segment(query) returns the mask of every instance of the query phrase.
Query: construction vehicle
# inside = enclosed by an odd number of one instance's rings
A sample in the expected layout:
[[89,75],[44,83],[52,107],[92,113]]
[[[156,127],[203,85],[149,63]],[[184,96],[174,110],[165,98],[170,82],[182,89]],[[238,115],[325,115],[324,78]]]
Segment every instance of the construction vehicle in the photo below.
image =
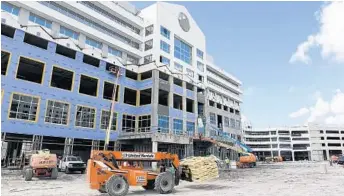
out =
[[[90,188],[95,189],[103,193],[107,193],[111,196],[125,196],[128,192],[129,186],[141,186],[147,190],[151,190],[155,189],[159,193],[164,194],[172,192],[174,186],[179,184],[180,179],[188,181],[192,180],[185,175],[183,175],[180,169],[180,163],[177,155],[163,152],[150,153],[136,152],[106,151],[91,151],[91,157],[88,161],[87,166],[87,178],[90,184]],[[156,162],[160,166],[157,172],[143,167],[143,163],[148,163],[148,165],[153,163]]]
[[237,167],[240,168],[252,168],[256,166],[256,163],[257,159],[255,155],[251,153],[250,153],[243,152],[239,153],[239,160],[237,164]]
[[58,175],[57,164],[57,159],[56,154],[51,154],[49,150],[47,149],[43,149],[45,150],[38,151],[28,152],[23,155],[23,168],[22,173],[25,180],[26,181],[31,181],[33,177],[49,177],[53,179],[56,179]]

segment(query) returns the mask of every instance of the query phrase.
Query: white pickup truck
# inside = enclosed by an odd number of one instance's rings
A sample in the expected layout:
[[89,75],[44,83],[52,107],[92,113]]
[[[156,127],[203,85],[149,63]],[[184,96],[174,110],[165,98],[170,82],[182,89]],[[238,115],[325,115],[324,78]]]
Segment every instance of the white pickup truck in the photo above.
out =
[[76,171],[80,171],[82,174],[85,173],[86,167],[86,163],[82,161],[82,160],[80,157],[76,156],[67,156],[60,160],[59,165],[58,167],[60,171],[64,171],[67,174]]

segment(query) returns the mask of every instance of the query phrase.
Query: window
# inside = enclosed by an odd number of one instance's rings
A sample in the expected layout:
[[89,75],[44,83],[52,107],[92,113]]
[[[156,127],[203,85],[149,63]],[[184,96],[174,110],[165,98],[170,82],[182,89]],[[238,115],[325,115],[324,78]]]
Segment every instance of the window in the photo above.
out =
[[198,61],[197,62],[197,67],[199,71],[204,72],[204,64]]
[[163,72],[159,72],[159,79],[163,80],[167,82],[169,81],[169,75]]
[[141,90],[140,93],[140,106],[143,105],[151,104],[151,93],[152,95],[151,89],[144,89],[146,90]]
[[199,82],[203,82],[204,81],[204,77],[202,75],[198,75],[198,78]]
[[46,112],[45,117],[45,122],[55,124],[66,125],[68,124],[69,108],[69,104],[67,103],[57,101],[49,100],[48,100]]
[[174,94],[173,95],[173,107],[176,109],[183,110],[183,107],[182,96],[181,96]]
[[145,80],[151,78],[152,76],[152,71],[146,71],[148,72],[141,73],[141,80]]
[[122,51],[116,49],[111,47],[108,47],[108,53],[118,57],[122,58]]
[[186,71],[187,75],[193,78],[194,76],[194,72],[191,70],[187,68]]
[[72,30],[63,26],[60,26],[60,35],[64,35],[66,36],[74,39],[77,40],[79,39],[79,33]]
[[28,81],[40,84],[42,84],[43,81],[44,63],[40,62],[30,59],[24,57],[20,57],[19,63],[17,71],[16,78],[19,79]]
[[43,4],[43,5],[52,9],[66,16],[74,19],[86,25],[91,27],[120,41],[129,45],[134,48],[139,49],[140,45],[136,42],[107,28],[98,23],[91,20],[86,17],[84,17],[71,10],[52,1],[40,1],[37,3]]
[[177,119],[173,119],[173,129],[175,134],[180,135],[183,133],[183,120]]
[[129,70],[126,70],[125,76],[128,78],[135,80],[137,80],[138,76],[138,74]]
[[174,63],[174,68],[179,71],[182,72],[183,72],[183,66],[177,63]]
[[177,78],[173,78],[173,83],[181,87],[183,86],[183,81],[182,80]]
[[231,118],[230,121],[230,126],[233,128],[235,128],[235,120]]
[[77,106],[76,116],[75,125],[76,126],[78,127],[93,128],[95,127],[95,108],[92,108],[84,106]]
[[174,43],[174,56],[179,59],[191,65],[192,57],[192,49],[189,45],[182,41],[177,38],[175,38]]
[[158,100],[159,98],[158,102],[160,106],[161,105],[168,106],[168,101],[169,95],[168,97],[169,93],[169,92],[159,89],[159,95]]
[[193,136],[195,132],[195,123],[193,122],[187,122],[186,127],[187,125],[187,131],[189,136]]
[[48,20],[36,15],[32,13],[30,13],[29,19],[30,21],[42,26],[46,27],[47,28],[51,29],[52,23],[52,22]]
[[160,56],[160,62],[166,65],[170,65],[170,60],[167,58],[163,56]]
[[153,47],[153,39],[146,41],[145,44],[144,50],[146,51],[152,49]]
[[48,45],[48,41],[37,36],[29,34],[30,33],[25,33],[24,40],[25,43],[41,48],[47,50]]
[[9,13],[14,15],[19,16],[19,12],[20,8],[9,3],[7,2],[3,2],[2,0],[1,5],[1,9]]
[[[105,99],[112,100],[113,96],[114,84],[109,82],[104,81],[103,92],[103,99]],[[119,95],[119,85],[117,85],[115,100],[116,101],[118,101]]]
[[128,54],[127,55],[127,61],[132,64],[137,65],[139,64],[139,59]]
[[131,105],[136,106],[136,103],[137,91],[132,89],[126,88],[125,87],[124,96],[124,103],[127,104]]
[[170,45],[165,42],[161,40],[160,43],[160,49],[166,52],[166,53],[170,53]]
[[139,120],[138,125],[139,123],[139,129],[138,127],[139,132],[149,132],[151,128],[151,115],[145,115],[143,116],[139,116]]
[[235,110],[235,114],[238,115],[240,115],[240,111],[239,110]]
[[203,59],[203,51],[202,51],[198,49],[197,50],[197,56],[202,59]]
[[134,132],[135,130],[135,125],[136,117],[131,115],[127,115],[123,114],[122,125],[122,131],[125,132]]
[[210,113],[210,123],[212,124],[216,124],[216,117],[215,113]]
[[73,72],[59,67],[53,66],[52,74],[51,78],[51,82],[50,86],[66,90],[72,91],[73,85],[74,74]]
[[12,95],[12,101],[10,107],[10,109],[9,118],[16,119],[26,120],[31,121],[37,121],[37,114],[38,112],[39,98],[33,96],[27,95],[23,95],[15,93],[13,94]]
[[222,105],[219,103],[217,103],[217,107],[218,109],[222,109]]
[[189,91],[194,91],[194,86],[191,84],[186,82],[186,89],[191,90]]
[[76,55],[76,51],[61,45],[57,44],[56,49],[55,53],[56,51],[56,53],[72,59],[75,59]]
[[83,62],[90,65],[97,67],[99,67],[100,61],[100,60],[91,56],[84,54],[83,57]]
[[224,109],[223,107],[224,111],[228,111],[228,106],[225,106],[224,104]]
[[170,39],[170,31],[165,28],[166,27],[161,26],[160,31],[162,36],[167,37],[165,38]]
[[186,101],[186,111],[192,113],[194,113],[194,101],[190,99],[187,98]]
[[229,118],[228,117],[224,117],[224,125],[225,127],[229,127]]
[[209,106],[215,107],[215,102],[210,100],[209,101]]
[[145,56],[144,59],[144,64],[148,64],[148,63],[152,62],[152,54]]
[[230,113],[234,113],[234,109],[232,108],[230,108]]
[[[109,125],[110,117],[110,111],[108,110],[102,110],[101,117],[101,127],[99,128],[107,130]],[[113,112],[112,124],[110,130],[117,130],[117,113]]]
[[3,51],[1,51],[1,73],[2,75],[6,75],[9,62],[10,57],[10,53]]
[[88,95],[97,97],[98,92],[97,94],[98,88],[98,79],[89,76],[83,75],[81,75],[80,78],[79,93]]
[[88,37],[86,37],[86,43],[85,41],[86,44],[96,48],[101,49],[102,47],[102,43],[93,39],[92,39]]
[[145,28],[145,36],[148,36],[152,34],[154,30],[154,25],[151,25]]
[[15,28],[9,26],[2,23],[1,26],[1,34],[10,38],[13,38],[15,33]]
[[169,133],[169,118],[168,116],[160,115],[158,117],[158,128],[161,132],[165,133]]

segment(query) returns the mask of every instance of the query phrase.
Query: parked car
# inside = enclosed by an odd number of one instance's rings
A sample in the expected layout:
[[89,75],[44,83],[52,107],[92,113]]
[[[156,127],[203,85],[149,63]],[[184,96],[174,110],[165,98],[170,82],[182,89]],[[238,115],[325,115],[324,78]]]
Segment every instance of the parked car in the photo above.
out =
[[60,171],[64,171],[66,174],[77,171],[80,171],[82,174],[85,173],[86,167],[86,163],[78,156],[65,156],[59,163],[59,169]]
[[342,156],[338,158],[337,164],[344,165],[344,156]]

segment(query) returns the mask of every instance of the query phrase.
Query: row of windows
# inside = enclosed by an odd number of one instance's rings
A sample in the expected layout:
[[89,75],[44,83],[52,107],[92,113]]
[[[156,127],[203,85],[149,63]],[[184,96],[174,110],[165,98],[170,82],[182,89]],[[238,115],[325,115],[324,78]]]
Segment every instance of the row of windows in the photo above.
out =
[[2,1],[1,4],[1,9],[11,14],[18,16],[19,14],[19,12],[20,8],[11,4]]
[[[40,100],[40,98],[35,96],[19,94],[20,93],[13,93],[11,99],[8,118],[12,119],[16,119],[29,121],[36,122],[38,121],[38,115]],[[62,125],[68,125],[69,118],[70,114],[70,104],[65,102],[53,100],[48,100],[46,109],[44,117],[44,122],[47,123]],[[75,115],[75,127],[93,128],[94,130],[96,123],[96,108],[85,106],[77,105]],[[123,113],[122,123],[123,131],[128,132],[132,132],[136,130],[135,124],[136,116],[128,115]],[[149,131],[151,126],[151,119],[150,115],[143,115],[138,117],[138,130],[142,132],[145,131]],[[109,125],[110,121],[110,112],[107,110],[102,110],[101,113],[100,125],[100,129],[107,129]],[[113,113],[112,121],[111,126],[111,130],[117,130],[117,121],[118,113]]]
[[191,46],[190,46],[181,40],[177,38],[175,38],[174,41],[174,57],[181,60],[186,63],[191,65],[192,61],[192,50]]
[[[169,117],[164,115],[159,115],[158,118],[158,125],[159,131],[165,133],[169,133]],[[183,120],[179,119],[173,119],[173,130],[174,134],[180,135],[183,134]],[[187,121],[186,123],[187,129],[186,128],[187,133],[189,136],[193,136],[195,132],[195,124],[196,123]]]
[[78,21],[97,30],[102,32],[123,42],[128,44],[133,47],[137,49],[139,49],[139,43],[136,42],[130,39],[111,30],[81,15],[62,6],[54,2],[50,1],[41,1],[38,3],[40,3],[50,8]]
[[[47,50],[49,42],[46,40],[31,34],[27,33],[25,33],[23,41],[28,44]],[[76,58],[76,51],[64,46],[57,44],[55,51],[57,54],[62,55],[69,58],[74,59]],[[83,57],[83,62],[90,65],[97,67],[99,67],[100,63],[100,59],[84,54]],[[1,34],[11,38],[14,38],[15,28],[2,24],[1,28],[2,28]],[[70,36],[74,36],[72,37],[76,38],[80,35],[79,34],[67,28],[63,27],[61,27],[61,29],[60,34]],[[101,49],[102,47],[102,43],[87,37],[86,40],[86,44],[87,44],[93,47]],[[122,57],[122,52],[114,48],[108,47],[108,53],[120,57]],[[127,57],[127,61],[133,64],[137,64],[139,63],[139,59],[128,54]],[[108,68],[108,66],[112,63],[106,63]]]
[[[239,128],[240,130],[241,126],[241,122],[238,120],[232,119],[234,118],[224,117],[224,127]],[[211,112],[210,112],[209,116],[210,120],[210,124],[212,124],[216,125],[216,114]],[[223,125],[221,124],[218,125],[222,128]]]

